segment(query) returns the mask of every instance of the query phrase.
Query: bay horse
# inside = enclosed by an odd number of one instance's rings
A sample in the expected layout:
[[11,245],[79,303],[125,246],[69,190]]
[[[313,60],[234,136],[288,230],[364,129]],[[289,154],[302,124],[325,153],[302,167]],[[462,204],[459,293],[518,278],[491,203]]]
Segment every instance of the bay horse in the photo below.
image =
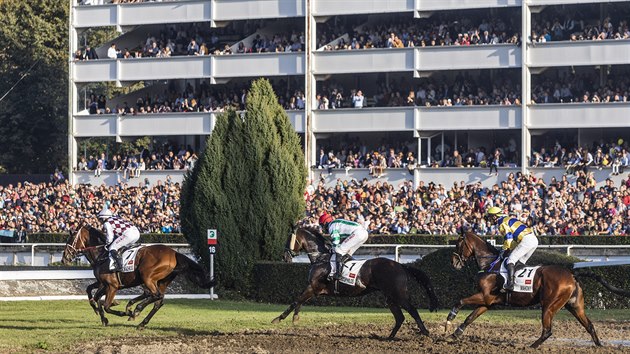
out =
[[552,319],[562,307],[566,308],[580,323],[587,330],[596,346],[602,346],[592,323],[585,313],[583,290],[570,269],[557,265],[547,265],[537,268],[533,281],[533,289],[532,293],[516,292],[501,293],[504,281],[498,273],[502,260],[496,261],[500,254],[496,248],[472,232],[466,231],[461,234],[456,243],[456,248],[451,257],[451,264],[456,270],[461,270],[469,258],[474,258],[481,271],[478,277],[479,292],[456,303],[448,315],[445,327],[445,332],[449,330],[452,321],[457,315],[463,305],[473,305],[477,306],[453,334],[452,338],[459,339],[467,327],[477,318],[488,310],[492,305],[503,304],[519,307],[531,306],[540,304],[542,308],[542,334],[530,347],[537,348],[552,335]]
[[286,262],[291,263],[293,258],[303,251],[307,253],[311,264],[308,280],[309,285],[287,309],[271,322],[276,324],[283,320],[294,310],[293,323],[299,321],[299,312],[303,304],[314,296],[323,295],[329,295],[346,297],[361,296],[376,291],[381,291],[385,296],[387,304],[395,319],[395,324],[388,338],[393,340],[405,319],[401,308],[406,310],[417,323],[420,334],[429,336],[429,332],[423,323],[416,309],[410,302],[408,291],[408,277],[412,276],[424,287],[430,300],[429,310],[435,311],[439,305],[430,280],[422,271],[385,258],[376,258],[365,261],[357,276],[358,282],[363,286],[351,286],[339,282],[336,291],[334,281],[327,280],[331,267],[332,246],[318,231],[310,228],[298,228],[287,240],[284,256]]
[[[164,245],[151,245],[143,247],[137,252],[135,262],[135,271],[124,273],[113,272],[109,270],[109,254],[106,250],[106,237],[103,232],[88,225],[82,225],[68,240],[64,249],[62,263],[67,265],[79,255],[85,255],[92,268],[97,282],[89,285],[86,290],[90,304],[96,313],[100,315],[102,324],[108,326],[108,320],[105,316],[104,312],[123,317],[128,316],[130,321],[135,319],[145,307],[153,303],[154,307],[138,326],[137,329],[143,329],[163,304],[165,292],[168,286],[178,274],[183,274],[192,282],[201,288],[208,289],[216,285],[215,280],[208,277],[204,269],[198,264],[186,256]],[[143,285],[143,294],[129,301],[125,311],[118,311],[111,308],[117,290]],[[105,294],[105,299],[102,303],[98,299]],[[92,291],[98,287],[96,294],[92,297]],[[132,312],[132,305],[138,303],[136,307]]]

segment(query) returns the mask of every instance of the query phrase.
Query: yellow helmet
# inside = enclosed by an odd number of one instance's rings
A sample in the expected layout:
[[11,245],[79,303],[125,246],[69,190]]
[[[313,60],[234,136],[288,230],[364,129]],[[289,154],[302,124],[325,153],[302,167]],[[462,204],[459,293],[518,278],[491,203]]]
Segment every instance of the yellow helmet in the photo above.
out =
[[502,216],[506,215],[502,213],[502,209],[498,207],[494,206],[488,209],[486,213],[489,215]]

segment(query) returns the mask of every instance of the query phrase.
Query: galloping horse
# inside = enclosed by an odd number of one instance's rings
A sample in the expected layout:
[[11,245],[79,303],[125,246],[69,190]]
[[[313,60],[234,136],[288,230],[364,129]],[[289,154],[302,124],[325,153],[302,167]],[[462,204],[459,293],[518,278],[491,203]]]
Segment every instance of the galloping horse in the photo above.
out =
[[283,260],[290,263],[295,256],[301,251],[306,252],[311,262],[309,274],[309,284],[300,296],[279,316],[274,319],[272,323],[278,323],[283,320],[294,310],[293,320],[295,324],[299,319],[299,313],[301,305],[316,295],[361,296],[379,290],[385,295],[387,304],[395,319],[395,324],[388,338],[393,339],[404,321],[404,317],[401,308],[406,310],[415,320],[422,335],[429,335],[429,331],[425,327],[415,307],[411,304],[408,293],[408,275],[413,276],[425,289],[430,299],[430,310],[435,311],[438,306],[438,301],[429,278],[421,271],[401,264],[385,258],[374,258],[366,261],[357,276],[358,282],[364,286],[351,286],[339,282],[336,293],[334,282],[326,280],[331,269],[330,260],[333,251],[330,244],[317,230],[302,228],[298,228],[287,241]]
[[[136,266],[135,271],[126,273],[116,273],[109,270],[109,257],[105,249],[106,239],[104,233],[88,225],[82,225],[75,234],[70,236],[64,250],[62,262],[67,265],[80,254],[84,255],[92,266],[96,282],[88,286],[87,291],[90,304],[96,313],[100,315],[103,326],[107,325],[108,321],[103,311],[122,317],[129,316],[129,320],[135,319],[148,304],[154,303],[154,307],[139,325],[137,329],[143,329],[163,304],[164,295],[167,287],[179,274],[185,274],[188,279],[202,288],[209,288],[215,285],[214,279],[209,279],[203,268],[198,264],[187,257],[164,245],[152,245],[141,248],[137,253],[135,261]],[[129,301],[124,312],[111,309],[116,292],[120,289],[141,286],[145,289],[143,294]],[[103,303],[98,301],[104,293],[106,297]],[[92,291],[92,289],[99,288],[93,298]],[[132,304],[140,302],[132,312]]]
[[445,331],[449,329],[451,322],[457,315],[463,305],[477,305],[474,310],[456,330],[453,334],[453,338],[457,339],[461,336],[468,325],[485,312],[494,304],[507,304],[513,306],[532,306],[538,304],[542,305],[542,334],[530,347],[537,348],[552,335],[552,319],[563,306],[581,323],[591,336],[596,346],[602,345],[590,320],[585,314],[583,292],[573,273],[568,269],[561,266],[550,265],[538,267],[533,280],[533,291],[529,293],[518,292],[502,293],[503,278],[497,274],[501,262],[495,262],[499,255],[498,249],[471,232],[464,232],[459,238],[456,245],[456,249],[451,258],[452,266],[456,269],[461,269],[469,258],[474,257],[481,271],[478,280],[478,285],[481,291],[469,297],[462,299],[454,305],[448,316]]

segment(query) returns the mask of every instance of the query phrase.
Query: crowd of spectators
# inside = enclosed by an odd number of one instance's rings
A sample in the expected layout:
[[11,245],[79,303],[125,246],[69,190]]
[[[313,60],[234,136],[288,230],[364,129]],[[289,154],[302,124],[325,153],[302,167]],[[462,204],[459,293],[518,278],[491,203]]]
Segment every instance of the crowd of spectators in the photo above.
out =
[[316,109],[359,108],[371,106],[378,107],[422,106],[429,107],[480,105],[521,105],[520,84],[508,75],[498,78],[492,78],[488,75],[481,73],[475,76],[468,72],[461,72],[452,78],[427,78],[411,82],[401,78],[400,80],[392,79],[387,82],[379,80],[375,89],[365,93],[359,89],[348,90],[333,80],[325,81],[318,93],[314,107]]
[[532,153],[529,164],[533,167],[565,167],[567,174],[574,174],[580,171],[587,171],[591,168],[601,169],[604,168],[612,168],[612,175],[618,175],[622,173],[624,169],[630,167],[630,148],[627,142],[621,138],[616,139],[618,140],[613,139],[607,142],[603,140],[593,143],[591,147],[564,146],[557,140],[553,146],[541,147]]
[[561,72],[544,75],[537,79],[535,84],[532,89],[532,103],[569,103],[573,102],[594,103],[627,102],[630,97],[630,79],[627,73],[621,72],[608,75],[606,81],[600,84],[600,77],[598,72],[593,71],[586,73],[576,74],[568,72]]
[[147,181],[136,187],[122,183],[116,186],[95,186],[84,184],[74,186],[62,181],[58,183],[44,183],[34,184],[26,182],[14,185],[0,186],[0,228],[30,233],[44,232],[63,233],[76,229],[79,224],[86,223],[95,226],[101,225],[96,216],[106,205],[115,212],[131,221],[144,233],[165,233],[180,232],[179,211],[179,198],[181,186],[177,183],[172,183],[169,176],[165,182],[152,185]]
[[94,171],[94,176],[100,176],[103,171],[116,171],[122,174],[122,178],[128,180],[132,178],[139,178],[144,170],[192,170],[198,159],[197,155],[190,146],[186,148],[182,145],[177,152],[175,149],[167,149],[163,151],[152,151],[144,150],[138,154],[112,154],[108,157],[105,153],[80,157],[77,166],[77,171]]
[[449,186],[421,181],[416,189],[411,181],[407,181],[398,186],[379,181],[371,183],[366,180],[338,181],[334,187],[326,187],[324,180],[309,186],[305,195],[306,203],[306,217],[302,220],[303,224],[316,225],[318,216],[325,210],[335,216],[352,220],[364,220],[369,232],[373,234],[456,234],[459,227],[464,224],[470,226],[475,233],[486,235],[498,235],[497,225],[488,223],[485,218],[485,211],[492,206],[500,207],[505,213],[513,215],[531,227],[537,235],[630,235],[630,176],[616,187],[609,178],[603,187],[597,188],[593,174],[580,171],[577,178],[571,180],[565,176],[560,181],[553,178],[546,182],[532,175],[510,174],[507,179],[488,188],[483,188],[480,182],[466,185],[463,181]]
[[[244,110],[246,101],[247,89],[250,85],[246,83],[227,86],[211,85],[204,81],[195,87],[188,83],[182,91],[177,89],[174,85],[170,85],[163,93],[154,95],[145,95],[137,98],[135,102],[124,102],[116,105],[113,109],[107,105],[107,98],[103,95],[91,94],[86,104],[89,114],[107,114],[134,115],[152,113],[187,112],[222,112],[229,109]],[[306,100],[302,89],[303,85],[299,85],[297,80],[287,80],[281,79],[271,84],[276,93],[280,104],[287,110],[303,110]]]
[[315,167],[326,170],[330,173],[334,168],[343,168],[347,170],[355,168],[368,168],[370,175],[376,178],[383,176],[386,168],[406,168],[411,175],[418,165],[418,162],[414,153],[417,149],[417,145],[408,141],[402,141],[396,145],[384,143],[380,146],[374,149],[370,149],[357,138],[355,139],[345,139],[346,143],[338,145],[336,148],[321,148],[318,157]]
[[628,26],[628,20],[630,16],[627,11],[620,11],[613,6],[608,8],[606,12],[610,13],[610,15],[604,15],[603,21],[593,15],[593,13],[600,10],[589,6],[551,7],[537,16],[532,16],[532,30],[530,40],[534,42],[565,41],[600,40],[609,40],[630,39],[630,30]]
[[450,167],[469,167],[490,168],[490,174],[497,173],[498,167],[513,167],[519,164],[518,147],[515,138],[509,138],[505,144],[489,149],[483,146],[466,150],[462,147],[453,150],[448,144],[438,146],[432,153],[430,162],[424,161],[418,161],[416,156],[417,144],[407,141],[402,141],[397,144],[384,141],[377,148],[369,148],[358,139],[344,138],[345,143],[320,148],[318,157],[315,167],[332,172],[332,169],[368,168],[370,175],[376,178],[381,177],[387,168],[407,168],[411,175],[417,167],[423,166],[431,168]]
[[[539,235],[630,235],[630,175],[617,186],[608,178],[602,187],[597,187],[593,173],[578,170],[574,177],[564,175],[560,180],[553,177],[546,182],[531,175],[509,174],[507,179],[487,188],[479,182],[466,185],[463,181],[449,186],[423,181],[415,188],[410,180],[395,186],[388,182],[361,180],[339,181],[332,187],[327,187],[325,178],[310,183],[305,191],[306,213],[302,223],[315,225],[320,214],[324,211],[352,220],[364,219],[370,234],[455,234],[462,224],[469,225],[477,234],[498,235],[497,226],[486,222],[485,211],[492,206],[498,206],[506,213],[515,216],[528,225]],[[24,182],[0,187],[0,230],[17,230],[21,232],[68,232],[84,222],[98,226],[97,214],[105,205],[135,223],[142,232],[170,233],[180,231],[179,214],[179,197],[181,186],[167,178],[166,182],[152,185],[146,180],[136,186],[124,183],[114,186],[70,185],[64,180],[35,184]]]
[[[512,16],[497,16],[490,19],[463,13],[459,19],[459,12],[454,15],[444,16],[437,15],[428,19],[415,19],[403,17],[383,23],[370,23],[354,26],[350,23],[346,24],[347,37],[341,34],[338,26],[326,32],[325,36],[320,37],[319,47],[325,50],[353,50],[379,48],[393,48],[437,46],[498,44],[503,43],[520,44],[520,20]],[[324,40],[332,39],[329,33],[339,35],[338,39],[324,44]]]

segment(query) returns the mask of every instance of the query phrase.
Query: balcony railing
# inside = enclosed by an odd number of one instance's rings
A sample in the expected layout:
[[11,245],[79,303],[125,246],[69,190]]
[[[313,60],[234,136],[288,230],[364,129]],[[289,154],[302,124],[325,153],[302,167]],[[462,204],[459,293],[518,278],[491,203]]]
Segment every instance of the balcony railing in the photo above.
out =
[[630,107],[630,102],[620,102],[618,103],[560,103],[529,105],[529,121],[528,125],[530,129],[569,128],[594,128],[617,127],[628,127]]
[[314,12],[315,16],[327,16],[340,15],[408,12],[414,11],[421,12],[441,10],[456,10],[478,8],[512,7],[521,6],[521,0],[386,0],[361,0],[359,5],[353,1],[316,1],[314,4]]
[[546,67],[592,65],[604,65],[627,64],[630,57],[630,40],[614,40],[594,41],[589,40],[585,41],[568,41],[537,43],[528,44],[528,49],[527,54],[529,66],[534,67]]
[[[74,137],[105,137],[128,136],[159,136],[182,135],[210,135],[215,125],[219,112],[194,112],[180,113],[174,112],[172,113],[142,114],[134,115],[74,115],[73,133]],[[298,133],[305,133],[305,118],[303,111],[286,111],[291,123]]]
[[392,72],[419,71],[452,70],[495,68],[516,68],[521,66],[521,49],[513,45],[507,44],[497,45],[477,45],[464,48],[460,46],[434,47],[425,47],[390,49],[383,48],[362,50],[324,51],[315,52],[314,72],[319,75],[353,73]]
[[462,106],[440,107],[381,107],[356,109],[352,108],[331,110],[313,110],[313,128],[316,133],[333,132],[363,132],[386,131],[441,130],[475,130],[498,129],[520,129],[522,124],[521,106],[511,106],[492,105],[488,106]]
[[260,54],[237,54],[225,56],[182,56],[163,58],[105,59],[73,62],[74,82],[94,82],[113,81],[117,82],[149,80],[171,79],[224,78],[270,76],[304,75],[304,53],[262,53]]
[[151,24],[205,22],[218,22],[253,19],[299,17],[305,15],[304,0],[180,0],[178,1],[151,2],[81,6],[74,6],[73,24],[77,28],[108,26],[130,26]]

